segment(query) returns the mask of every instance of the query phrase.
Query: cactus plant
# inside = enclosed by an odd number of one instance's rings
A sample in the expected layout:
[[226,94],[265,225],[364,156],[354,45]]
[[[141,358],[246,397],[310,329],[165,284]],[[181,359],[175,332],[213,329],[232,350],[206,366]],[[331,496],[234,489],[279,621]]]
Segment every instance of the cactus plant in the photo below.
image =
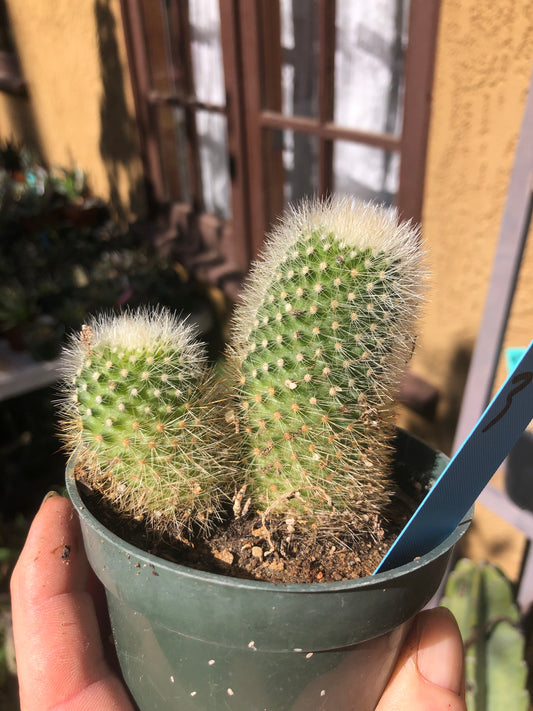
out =
[[217,401],[219,390],[209,377],[204,349],[196,340],[196,329],[180,321],[165,309],[145,310],[133,313],[127,312],[117,316],[102,316],[83,327],[81,333],[73,337],[65,354],[65,393],[62,404],[64,438],[69,451],[77,453],[91,487],[101,492],[114,507],[135,517],[142,517],[159,529],[171,529],[179,535],[198,526],[206,528],[219,517],[227,499],[226,492],[232,492],[235,463],[230,457],[231,432],[223,431],[226,423]]
[[287,214],[270,238],[261,260],[254,267],[235,317],[232,359],[237,372],[243,429],[248,438],[249,496],[264,516],[277,517],[292,530],[304,526],[338,536],[380,535],[381,521],[396,490],[390,471],[390,441],[394,419],[393,400],[414,346],[414,326],[420,303],[424,271],[419,232],[411,223],[400,223],[395,211],[356,202],[348,198],[335,198],[325,201],[308,202]]
[[493,565],[462,559],[456,565],[448,579],[442,604],[452,611],[458,622],[465,646],[465,674],[467,707],[469,711],[499,711],[503,709],[512,709],[516,711],[526,711],[529,707],[529,696],[526,689],[527,669],[524,657],[524,639],[519,627],[520,615],[514,600],[511,584],[502,572]]
[[[229,395],[207,375],[203,348],[194,342],[194,333],[163,311],[132,314],[92,321],[72,343],[67,355],[69,385],[65,408],[69,450],[81,453],[91,481],[115,506],[160,526],[184,529],[220,517],[221,506],[238,492],[233,506],[237,515],[249,509],[290,534],[310,530],[313,535],[333,537],[351,545],[358,537],[381,539],[390,501],[398,492],[391,470],[394,399],[415,341],[414,327],[421,299],[423,261],[418,228],[399,221],[395,211],[341,198],[306,203],[289,213],[272,236],[264,254],[251,273],[241,306],[236,310],[229,362],[235,390]],[[235,475],[245,468],[244,487]],[[250,506],[242,503],[245,493]]]

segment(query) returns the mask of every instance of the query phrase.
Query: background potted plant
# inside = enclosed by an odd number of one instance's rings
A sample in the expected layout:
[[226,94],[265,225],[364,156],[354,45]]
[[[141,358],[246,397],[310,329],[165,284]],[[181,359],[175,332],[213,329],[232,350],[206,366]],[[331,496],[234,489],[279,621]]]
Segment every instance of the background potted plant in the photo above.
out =
[[411,617],[429,601],[443,577],[450,550],[469,524],[466,520],[440,547],[405,566],[374,576],[370,574],[420,498],[443,468],[447,458],[395,429],[393,399],[413,347],[424,272],[418,229],[399,222],[394,212],[341,199],[309,204],[289,214],[270,239],[264,255],[251,274],[242,305],[237,309],[227,368],[211,372],[193,329],[161,309],[92,320],[71,343],[67,355],[62,424],[71,456],[66,485],[80,514],[89,561],[106,588],[116,645],[126,681],[141,709],[358,709],[373,709],[387,681]]
[[485,562],[476,562],[466,559],[460,559],[448,577],[441,605],[447,607],[454,615],[459,625],[465,648],[465,687],[467,708],[475,711],[490,708],[512,708],[518,711],[527,711],[530,707],[530,699],[527,687],[528,670],[525,658],[526,646],[520,622],[520,612],[515,600],[513,585],[499,568]]
[[191,277],[181,265],[159,254],[138,229],[123,229],[111,219],[108,205],[90,193],[86,174],[78,168],[45,167],[34,151],[11,142],[0,144],[0,310],[0,339],[6,339],[12,350],[27,351],[36,361],[57,358],[66,332],[80,328],[90,313],[121,308],[127,303],[132,308],[141,303],[160,303],[177,310],[192,308],[206,331],[203,335],[213,345],[221,340],[214,322],[214,300],[208,290]]

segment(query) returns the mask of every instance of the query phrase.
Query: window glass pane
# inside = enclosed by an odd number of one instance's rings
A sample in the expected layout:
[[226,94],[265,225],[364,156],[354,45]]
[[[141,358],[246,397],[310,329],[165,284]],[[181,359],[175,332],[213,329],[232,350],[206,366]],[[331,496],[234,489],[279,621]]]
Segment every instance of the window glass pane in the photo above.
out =
[[401,130],[401,121],[403,102],[403,60],[407,40],[408,0],[374,0],[370,2],[347,0],[337,0],[336,28],[335,93],[334,120],[340,124],[361,130],[399,134]]
[[[199,149],[198,157],[205,210],[223,218],[230,218],[230,178],[228,168],[226,117],[221,114],[204,110],[198,110],[192,106],[188,108],[161,109],[159,122],[166,186],[170,199],[191,202],[191,183],[188,175],[187,162],[190,152],[185,126],[186,111],[194,112]],[[220,28],[219,6],[217,0],[189,0],[189,24],[190,28],[193,90],[188,98],[223,107],[225,103],[225,93]],[[168,0],[162,0],[166,31],[170,34],[169,9]],[[180,41],[169,34],[166,47],[170,48],[170,43]],[[171,50],[167,48],[170,73],[172,74]]]
[[318,113],[318,46],[317,23],[317,0],[280,0],[280,7],[282,56],[282,111],[289,115],[298,115],[308,117],[316,117]]
[[205,111],[198,111],[196,115],[196,124],[200,147],[200,157],[203,195],[206,211],[222,218],[230,218],[230,178],[228,168],[228,158],[226,136],[226,118],[222,115]]
[[372,200],[389,205],[394,204],[398,186],[399,170],[399,155],[384,150],[361,144],[343,141],[336,141],[334,145],[334,156],[333,160],[334,174],[334,190],[339,193],[350,194],[364,200]]
[[222,51],[220,33],[220,21],[218,0],[189,0],[189,17],[191,32],[191,49],[195,90],[196,98],[201,101],[221,106],[225,106],[225,93]]
[[[189,0],[189,16],[191,31],[191,48],[195,94],[199,101],[218,106],[225,106],[225,90],[220,29],[219,0]],[[230,178],[228,168],[227,135],[226,119],[223,115],[206,111],[197,111],[196,116],[196,124],[199,141],[203,196],[206,211],[223,218],[230,218]]]
[[284,189],[284,197],[285,203],[294,203],[305,197],[312,197],[317,191],[318,142],[315,137],[291,131],[283,131],[283,163],[285,172]]

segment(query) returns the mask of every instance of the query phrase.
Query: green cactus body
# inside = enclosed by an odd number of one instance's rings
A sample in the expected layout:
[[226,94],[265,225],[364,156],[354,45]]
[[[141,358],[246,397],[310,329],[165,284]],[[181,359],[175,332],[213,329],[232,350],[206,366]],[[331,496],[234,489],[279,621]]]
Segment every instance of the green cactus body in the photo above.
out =
[[395,489],[389,473],[389,446],[393,416],[392,402],[412,350],[414,339],[413,328],[419,304],[421,263],[418,231],[408,224],[399,224],[393,212],[343,199],[309,204],[286,218],[272,237],[264,256],[250,276],[243,303],[235,318],[235,358],[240,374],[240,397],[250,449],[250,472],[249,491],[256,506],[263,511],[272,511],[329,529],[353,524],[352,531],[378,530],[379,519]]
[[467,707],[469,711],[499,711],[506,708],[515,711],[526,711],[529,707],[529,695],[527,691],[527,668],[524,658],[525,645],[523,635],[519,628],[520,614],[515,603],[511,584],[500,570],[489,564],[462,559],[457,564],[448,579],[443,600],[441,604],[451,610],[457,620],[465,646],[465,674]]
[[222,488],[232,494],[232,466],[221,440],[226,441],[220,429],[223,421],[216,404],[216,390],[207,381],[204,348],[195,341],[195,330],[179,322],[168,312],[159,310],[155,312],[127,313],[115,318],[102,318],[83,328],[81,335],[73,341],[66,356],[68,392],[64,406],[68,447],[82,455],[87,476],[92,486],[100,490],[111,503],[135,516],[144,516],[160,528],[182,529],[194,522],[205,526],[219,513],[223,498]]

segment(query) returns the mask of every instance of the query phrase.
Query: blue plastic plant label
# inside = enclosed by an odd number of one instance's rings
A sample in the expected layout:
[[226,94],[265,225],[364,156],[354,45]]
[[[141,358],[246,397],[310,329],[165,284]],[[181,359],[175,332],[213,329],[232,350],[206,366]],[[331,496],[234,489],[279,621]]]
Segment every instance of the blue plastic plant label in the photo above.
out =
[[450,461],[374,572],[378,573],[400,566],[430,551],[444,541],[453,531],[468,511],[512,447],[533,418],[533,345],[532,341],[461,447]]
[[526,351],[526,347],[513,347],[505,349],[505,359],[507,371],[508,374],[512,372],[516,367]]

